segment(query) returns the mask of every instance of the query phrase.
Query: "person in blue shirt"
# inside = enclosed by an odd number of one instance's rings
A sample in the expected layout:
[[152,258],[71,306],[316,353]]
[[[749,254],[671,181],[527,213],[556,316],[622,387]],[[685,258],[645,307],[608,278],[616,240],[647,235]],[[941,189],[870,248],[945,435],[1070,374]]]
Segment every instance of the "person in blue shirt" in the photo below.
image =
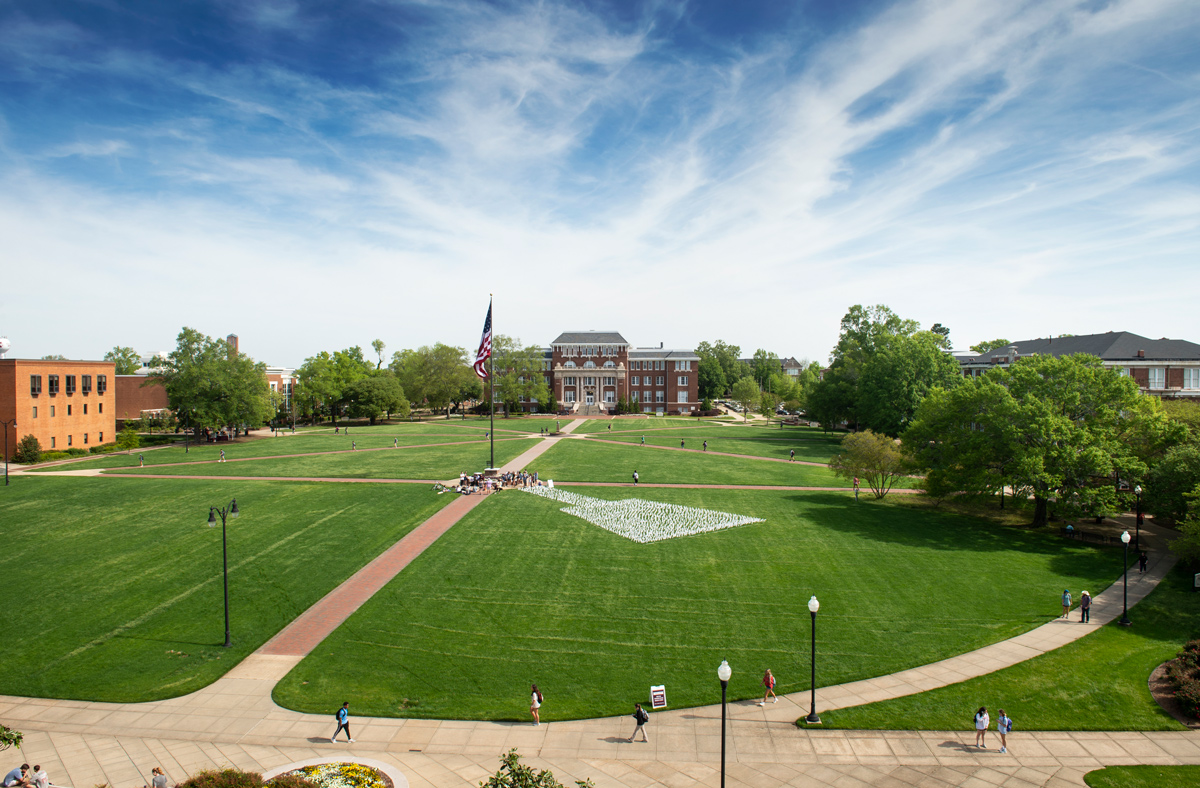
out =
[[1070,609],[1072,602],[1072,597],[1070,591],[1065,588],[1062,597],[1062,605],[1063,609],[1062,618],[1068,618]]
[[331,738],[331,743],[336,743],[336,737],[344,728],[348,742],[353,743],[355,740],[351,736],[348,721],[348,702],[344,702],[342,706],[337,712],[335,716],[337,723],[337,728],[334,735]]
[[16,786],[28,786],[32,785],[32,781],[28,775],[29,769],[29,764],[22,764],[19,768],[15,768],[8,773],[4,778],[3,785],[7,788],[12,788]]

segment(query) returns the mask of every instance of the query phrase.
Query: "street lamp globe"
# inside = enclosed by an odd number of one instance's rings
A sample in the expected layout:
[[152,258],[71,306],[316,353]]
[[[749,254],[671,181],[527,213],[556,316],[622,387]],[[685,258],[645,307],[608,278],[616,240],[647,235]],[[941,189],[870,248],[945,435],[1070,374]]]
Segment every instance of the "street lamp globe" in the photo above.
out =
[[1131,538],[1127,531],[1122,533],[1121,538],[1122,543],[1126,545],[1130,542]]
[[210,510],[209,517],[207,523],[208,527],[215,527],[216,521],[215,515],[215,511],[210,506]]
[[815,614],[818,612],[820,604],[816,596],[814,594],[810,599],[808,603],[808,608],[811,614]]
[[232,499],[231,508],[229,513],[229,517],[235,519],[239,516],[239,511],[237,506],[236,499]]
[[1140,485],[1137,485],[1134,490],[1135,494],[1139,495],[1142,493],[1142,489]]
[[731,668],[726,660],[723,660],[718,668],[717,672],[719,680],[723,682],[728,682],[731,677]]

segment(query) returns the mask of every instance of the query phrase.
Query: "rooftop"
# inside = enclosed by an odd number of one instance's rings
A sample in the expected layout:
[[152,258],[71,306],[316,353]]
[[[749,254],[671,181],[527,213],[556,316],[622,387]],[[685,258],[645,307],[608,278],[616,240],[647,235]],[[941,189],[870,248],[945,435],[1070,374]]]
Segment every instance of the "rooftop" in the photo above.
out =
[[561,333],[551,344],[555,345],[570,344],[625,345],[629,344],[619,332],[613,331],[575,331]]
[[[1032,339],[1013,342],[981,354],[962,352],[954,354],[960,363],[986,363],[994,356],[1006,356],[1009,347],[1014,347],[1021,357],[1037,354],[1057,357],[1081,353],[1097,356],[1106,361],[1136,361],[1157,360],[1161,361],[1200,360],[1200,344],[1182,340],[1165,338],[1151,339],[1129,332],[1122,331],[1097,334]],[[1144,355],[1139,357],[1139,351],[1144,351]]]

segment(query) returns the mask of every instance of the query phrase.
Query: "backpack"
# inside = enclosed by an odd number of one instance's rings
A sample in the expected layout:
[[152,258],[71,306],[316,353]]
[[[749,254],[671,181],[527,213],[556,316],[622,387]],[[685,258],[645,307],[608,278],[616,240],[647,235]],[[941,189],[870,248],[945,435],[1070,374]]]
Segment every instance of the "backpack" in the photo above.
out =
[[544,702],[544,699],[542,694],[539,690],[537,693],[537,697],[539,704]]
[[636,721],[640,724],[644,725],[648,720],[648,714],[644,708],[639,708],[634,716]]

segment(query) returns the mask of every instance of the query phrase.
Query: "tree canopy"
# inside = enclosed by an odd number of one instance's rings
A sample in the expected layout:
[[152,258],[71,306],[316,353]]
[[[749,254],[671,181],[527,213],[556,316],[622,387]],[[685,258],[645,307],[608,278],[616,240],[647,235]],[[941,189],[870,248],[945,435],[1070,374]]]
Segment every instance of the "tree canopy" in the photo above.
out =
[[907,466],[904,455],[893,438],[869,430],[847,434],[842,440],[841,451],[830,460],[829,469],[848,480],[858,478],[864,479],[875,498],[882,499],[888,494],[897,481],[905,475]]
[[982,355],[987,353],[995,349],[1005,347],[1011,343],[1006,339],[996,339],[989,341],[985,341],[975,345],[970,345],[970,350],[977,354]]
[[240,425],[257,427],[272,416],[272,409],[269,387],[265,377],[265,366],[236,351],[222,339],[214,339],[186,326],[177,337],[177,347],[167,357],[162,366],[148,380],[162,383],[171,407],[188,426],[215,428]]
[[726,344],[723,340],[717,340],[715,344],[706,341],[700,343],[695,352],[700,358],[698,369],[698,380],[700,397],[718,398],[724,395],[734,383],[751,373],[747,365],[739,359],[741,350],[739,346]]
[[132,375],[137,373],[141,366],[140,355],[131,347],[116,346],[104,355],[103,360],[115,362],[115,375]]
[[731,396],[743,409],[743,414],[747,419],[750,415],[750,411],[758,407],[761,402],[760,391],[756,382],[751,376],[746,376],[737,381],[732,388]]
[[339,415],[349,405],[354,384],[376,372],[376,368],[366,359],[360,345],[331,353],[323,351],[312,357],[306,358],[297,373],[300,379],[302,391],[325,408],[335,424]]
[[464,390],[469,384],[469,378],[474,376],[464,348],[437,343],[431,346],[423,346],[415,350],[407,349],[394,354],[390,367],[398,379],[410,401],[416,404],[424,404],[435,411],[445,411],[448,418],[451,404],[461,402]]
[[[536,345],[522,346],[519,340],[505,335],[497,335],[493,341],[493,364],[495,371],[494,387],[496,399],[504,404],[506,413],[520,410],[522,402],[538,403],[540,409],[544,411],[552,410],[550,387],[546,384],[543,372],[543,350]],[[596,374],[603,374],[602,370],[597,369]]]

